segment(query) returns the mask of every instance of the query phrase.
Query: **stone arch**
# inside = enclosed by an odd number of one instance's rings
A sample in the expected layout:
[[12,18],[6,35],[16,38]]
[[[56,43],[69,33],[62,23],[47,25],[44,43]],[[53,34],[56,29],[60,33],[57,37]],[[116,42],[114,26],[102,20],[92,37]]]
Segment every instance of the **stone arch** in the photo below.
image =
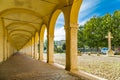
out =
[[45,29],[47,29],[45,24],[44,23],[40,29],[39,34],[39,58],[37,59],[42,60],[43,60],[43,56],[44,50],[43,52],[44,48],[44,44],[43,46],[44,42],[44,39]]
[[55,11],[54,12],[51,16],[49,23],[49,28],[46,30],[48,30],[47,33],[47,42],[48,40],[47,45],[48,43],[47,48],[47,63],[51,63],[50,64],[54,62],[53,58],[54,48],[54,30],[56,21],[59,15],[59,14],[63,11],[59,9]]
[[56,21],[59,15],[59,14],[63,11],[59,9],[55,11],[52,15],[49,22],[49,27],[47,32],[49,32],[47,33],[53,36],[54,36],[54,30]]
[[39,32],[40,36],[39,34],[40,38],[40,40],[42,40],[43,42],[44,38],[45,29],[47,29],[45,24],[44,23],[41,27],[40,31]]
[[70,18],[70,23],[76,24],[77,22],[78,24],[78,16],[81,4],[82,4],[82,0],[74,0],[73,3],[72,7],[71,5]]

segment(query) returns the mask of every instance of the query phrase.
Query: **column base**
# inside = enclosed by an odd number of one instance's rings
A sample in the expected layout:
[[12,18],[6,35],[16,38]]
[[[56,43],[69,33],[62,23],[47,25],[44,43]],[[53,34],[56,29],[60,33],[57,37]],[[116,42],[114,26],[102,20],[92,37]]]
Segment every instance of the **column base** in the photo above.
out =
[[54,64],[54,61],[47,61],[48,64]]
[[78,72],[79,71],[78,68],[72,68],[68,67],[70,68],[65,68],[65,70],[72,72]]
[[39,61],[42,61],[43,59],[38,58]]

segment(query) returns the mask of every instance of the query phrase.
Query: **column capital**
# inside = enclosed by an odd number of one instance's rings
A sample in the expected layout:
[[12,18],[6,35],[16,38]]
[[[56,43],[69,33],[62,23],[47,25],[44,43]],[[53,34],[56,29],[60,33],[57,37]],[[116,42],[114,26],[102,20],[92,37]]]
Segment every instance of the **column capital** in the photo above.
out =
[[44,43],[44,40],[41,40],[38,42],[43,43]]
[[47,37],[48,38],[54,38],[54,35],[52,35],[48,34]]
[[78,28],[79,24],[75,23],[70,23],[70,27],[73,28]]
[[76,23],[70,23],[70,26],[68,26],[64,25],[64,29],[67,30],[74,29],[78,29],[78,26],[80,26]]

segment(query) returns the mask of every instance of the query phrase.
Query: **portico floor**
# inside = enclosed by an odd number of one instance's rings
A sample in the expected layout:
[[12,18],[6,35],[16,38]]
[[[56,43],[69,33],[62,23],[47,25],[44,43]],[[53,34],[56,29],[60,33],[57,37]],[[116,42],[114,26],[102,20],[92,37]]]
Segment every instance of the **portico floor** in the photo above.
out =
[[44,62],[39,61],[31,58],[22,54],[18,53],[17,52],[14,56],[10,57],[7,61],[0,64],[0,80],[82,80],[79,76],[72,74],[71,73],[67,71],[54,66],[46,63]]

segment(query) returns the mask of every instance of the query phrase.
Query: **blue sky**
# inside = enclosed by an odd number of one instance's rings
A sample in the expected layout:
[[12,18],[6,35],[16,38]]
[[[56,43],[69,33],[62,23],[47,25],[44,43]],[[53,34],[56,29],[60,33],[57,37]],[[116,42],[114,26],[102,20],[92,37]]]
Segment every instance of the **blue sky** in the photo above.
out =
[[[116,10],[120,10],[120,0],[83,0],[83,2],[80,9],[79,13],[78,22],[79,25],[84,25],[86,21],[87,21],[92,17],[96,15],[97,16],[102,16],[106,14],[107,13],[114,14],[112,13]],[[56,22],[55,29],[55,35],[54,33],[55,37],[55,40],[65,40],[65,36],[64,25],[64,17],[62,13],[61,13],[58,18]]]
[[120,10],[120,0],[83,0],[83,2],[80,9],[79,14],[78,23],[82,25],[88,20],[95,15],[98,16],[102,16],[106,14],[107,13],[114,14],[112,13],[116,10]]

